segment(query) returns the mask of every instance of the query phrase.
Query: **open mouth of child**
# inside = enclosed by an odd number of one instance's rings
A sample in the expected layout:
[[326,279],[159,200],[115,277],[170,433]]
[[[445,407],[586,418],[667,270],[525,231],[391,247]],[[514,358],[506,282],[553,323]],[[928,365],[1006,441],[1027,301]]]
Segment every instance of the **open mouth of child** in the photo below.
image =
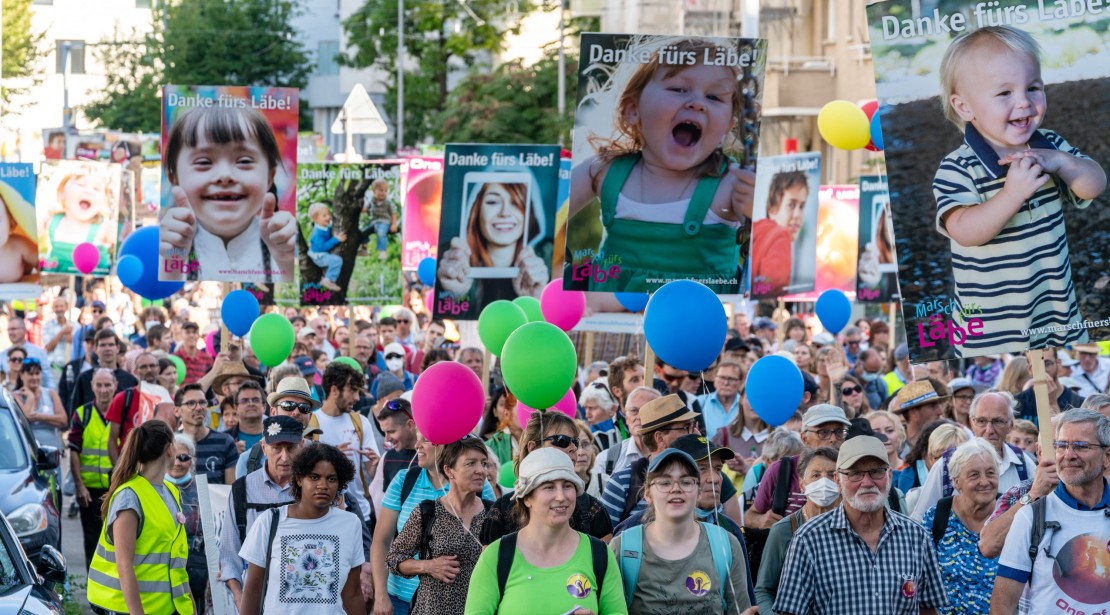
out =
[[1028,129],[1031,125],[1033,120],[1033,116],[1026,116],[1018,119],[1010,120],[1009,124],[1015,128],[1020,130],[1024,130]]
[[687,147],[693,147],[699,142],[702,135],[702,128],[693,122],[681,122],[671,130],[674,139],[680,146]]
[[226,192],[220,192],[205,197],[205,201],[213,202],[219,204],[236,204],[246,198],[246,196],[242,194]]
[[82,199],[78,201],[79,208],[83,211],[87,211],[91,210],[93,206],[91,201],[87,199]]

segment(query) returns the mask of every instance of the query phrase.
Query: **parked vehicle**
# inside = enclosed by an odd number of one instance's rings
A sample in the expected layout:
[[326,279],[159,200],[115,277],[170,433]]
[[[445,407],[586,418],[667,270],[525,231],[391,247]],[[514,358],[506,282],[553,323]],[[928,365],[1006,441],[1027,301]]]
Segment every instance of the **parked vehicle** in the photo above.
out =
[[55,614],[60,615],[64,613],[63,600],[54,587],[67,581],[66,562],[61,553],[51,545],[44,545],[39,554],[39,562],[36,569],[27,556],[7,519],[0,514],[0,613],[39,615]]
[[38,445],[26,417],[6,391],[0,391],[0,511],[7,520],[30,560],[36,564],[40,563],[44,545],[61,551],[61,490],[60,451],[53,447]]

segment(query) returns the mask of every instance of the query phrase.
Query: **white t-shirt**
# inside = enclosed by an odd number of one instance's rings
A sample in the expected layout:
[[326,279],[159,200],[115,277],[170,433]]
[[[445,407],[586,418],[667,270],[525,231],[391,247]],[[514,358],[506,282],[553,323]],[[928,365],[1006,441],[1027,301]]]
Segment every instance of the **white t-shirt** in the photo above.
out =
[[[1090,511],[1073,508],[1063,501],[1057,493],[1047,495],[1046,521],[1056,521],[1062,527],[1058,530],[1046,529],[1030,578],[1029,540],[1033,514],[1032,506],[1024,506],[1017,511],[999,560],[998,576],[1029,583],[1030,605],[1041,605],[1032,612],[1071,612],[1101,613],[1110,601],[1110,518],[1104,509]],[[1050,605],[1056,605],[1057,609],[1050,609]]]
[[260,514],[250,529],[239,554],[244,561],[267,568],[269,577],[262,608],[269,613],[292,613],[328,615],[344,615],[342,592],[351,569],[359,567],[365,560],[362,541],[351,536],[361,536],[362,530],[358,517],[350,512],[331,507],[323,517],[313,520],[288,518],[288,506],[280,508],[279,525],[273,544],[270,562],[265,561],[272,516],[269,512]]
[[[370,505],[365,496],[360,469],[365,458],[356,451],[370,449],[380,456],[381,452],[373,435],[373,428],[367,418],[355,412],[346,413],[337,417],[328,416],[321,409],[314,413],[323,433],[319,436],[318,441],[338,447],[345,442],[352,446],[344,452],[355,467],[355,476],[347,490],[362,509],[364,518],[370,519]],[[359,444],[352,417],[362,420],[362,442]],[[367,487],[372,480],[373,476],[365,476]]]

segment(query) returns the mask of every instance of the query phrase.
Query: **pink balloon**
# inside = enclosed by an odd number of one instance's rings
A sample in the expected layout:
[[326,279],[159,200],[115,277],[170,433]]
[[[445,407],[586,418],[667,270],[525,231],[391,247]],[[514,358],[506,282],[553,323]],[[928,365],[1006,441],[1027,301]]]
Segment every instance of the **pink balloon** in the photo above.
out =
[[75,266],[81,273],[88,274],[95,270],[100,259],[100,254],[96,246],[91,243],[86,242],[77,245],[73,250],[72,259]]
[[563,291],[561,279],[553,279],[542,291],[540,301],[542,313],[546,321],[557,326],[564,331],[570,331],[577,325],[583,316],[586,308],[586,297],[583,291]]
[[[559,411],[571,418],[576,418],[577,410],[577,405],[573,389],[570,389],[551,409]],[[518,401],[516,408],[517,416],[519,422],[522,427],[526,425],[530,417],[536,410]]]
[[414,387],[412,397],[413,418],[421,433],[426,439],[435,444],[447,444],[457,441],[473,430],[480,420],[484,409],[485,395],[481,381],[475,373],[461,363],[446,361],[434,364],[421,374]]

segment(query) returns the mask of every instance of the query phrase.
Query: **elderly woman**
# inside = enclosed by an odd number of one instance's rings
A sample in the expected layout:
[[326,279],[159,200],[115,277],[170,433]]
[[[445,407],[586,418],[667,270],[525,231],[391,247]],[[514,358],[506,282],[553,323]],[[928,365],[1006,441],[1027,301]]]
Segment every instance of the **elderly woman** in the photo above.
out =
[[593,433],[592,437],[598,449],[603,451],[619,441],[613,419],[618,408],[618,402],[609,389],[606,381],[599,379],[589,384],[583,391],[579,399],[579,404],[584,409],[586,418]]
[[41,446],[50,446],[62,451],[63,447],[60,431],[67,428],[68,419],[65,409],[56,391],[42,388],[43,366],[39,360],[30,356],[22,360],[20,378],[23,386],[15,392],[15,397],[31,425],[34,435]]
[[516,513],[522,521],[521,530],[494,541],[480,556],[470,581],[465,610],[465,615],[531,615],[538,612],[580,615],[606,615],[627,613],[621,577],[613,554],[600,540],[572,529],[571,520],[583,488],[582,482],[575,472],[570,457],[555,448],[538,448],[520,463],[514,495]]
[[[799,455],[805,448],[799,435],[795,432],[780,428],[772,430],[764,443],[761,456],[759,462],[752,465],[743,480],[743,492],[746,503],[753,502],[756,490],[767,468],[776,461],[785,457]],[[728,477],[735,483],[737,479],[732,476]],[[729,475],[729,470],[726,466],[725,474]]]
[[414,615],[463,614],[470,577],[483,547],[477,537],[492,502],[481,500],[481,493],[487,478],[487,448],[478,437],[468,436],[459,441],[445,445],[437,463],[439,472],[454,486],[448,493],[434,500],[425,500],[414,510],[400,533],[390,547],[386,562],[391,572],[403,578],[421,577],[421,588],[414,596],[410,612]]
[[931,530],[948,599],[948,607],[940,609],[941,614],[975,614],[988,612],[998,560],[984,557],[979,550],[979,532],[995,508],[998,483],[998,467],[1000,460],[992,445],[984,439],[976,438],[959,445],[949,459],[948,468],[956,490],[953,496],[942,499],[925,513],[922,523]]
[[[923,461],[926,468],[931,469],[933,465],[943,457],[946,451],[953,449],[968,441],[970,437],[962,427],[950,421],[945,420],[928,434],[925,455],[919,462]],[[907,503],[912,511],[916,505],[918,496],[920,492],[920,487],[914,487],[906,495]]]
[[829,447],[805,450],[799,457],[797,470],[800,486],[806,496],[806,502],[801,509],[774,524],[770,530],[759,567],[755,591],[760,613],[774,613],[772,606],[776,597],[783,565],[793,535],[801,525],[816,516],[836,508],[840,502],[839,485],[836,472],[837,450]]
[[[521,435],[519,455],[514,465],[514,473],[519,478],[520,464],[538,450],[555,449],[564,453],[573,465],[577,460],[578,449],[581,443],[574,420],[560,412],[534,412]],[[582,492],[577,498],[577,503],[570,516],[570,526],[574,530],[606,541],[610,539],[613,529],[612,521],[599,499]],[[481,542],[486,545],[520,528],[519,519],[514,513],[516,495],[508,494],[498,499],[482,527]]]
[[675,448],[668,448],[654,456],[648,467],[645,483],[645,497],[648,503],[643,524],[628,529],[615,538],[611,547],[617,558],[624,584],[626,602],[632,615],[665,612],[719,614],[740,612],[753,613],[747,591],[749,580],[746,563],[740,542],[724,528],[697,521],[696,510],[702,478],[696,461],[688,454]]
[[209,578],[199,506],[199,501],[194,470],[194,462],[196,455],[195,442],[190,436],[178,432],[174,438],[174,459],[172,465],[166,474],[165,480],[177,486],[181,499],[182,511],[185,519],[184,525],[188,541],[188,557],[186,566],[190,580],[190,588],[194,602],[200,611],[204,610]]

